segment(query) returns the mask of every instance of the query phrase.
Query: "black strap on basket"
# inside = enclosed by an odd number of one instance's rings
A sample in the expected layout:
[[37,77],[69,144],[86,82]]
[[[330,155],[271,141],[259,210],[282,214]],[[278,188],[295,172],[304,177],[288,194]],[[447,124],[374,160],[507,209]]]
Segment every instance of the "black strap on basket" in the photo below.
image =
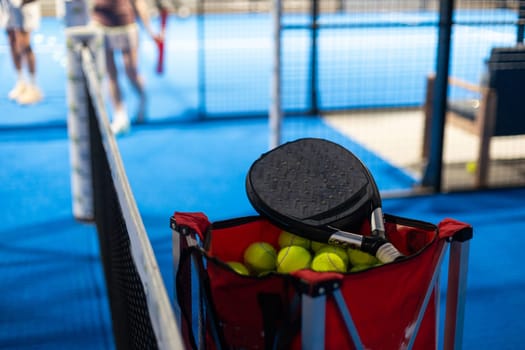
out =
[[188,341],[190,342],[191,348],[196,349],[197,345],[193,332],[192,318],[191,311],[191,306],[189,307],[187,303],[188,297],[188,293],[191,300],[191,289],[189,290],[184,286],[188,286],[186,282],[191,279],[191,270],[188,270],[189,265],[188,264],[191,258],[191,254],[188,248],[181,251],[179,262],[179,265],[176,277],[176,283],[175,285],[177,293],[177,301],[180,307],[181,312],[181,316],[187,325],[187,329],[189,334]]
[[[219,327],[219,323],[218,323],[215,310],[209,298],[211,294],[209,280],[207,274],[204,274],[200,277],[204,280],[201,284],[205,290],[205,293],[200,292],[201,298],[201,307],[205,307],[206,314],[208,317],[209,328],[215,343],[216,349],[226,349],[225,342],[224,338],[222,337],[222,333],[218,331]],[[202,265],[202,260],[200,260],[200,261]],[[204,314],[204,312],[201,313]]]
[[289,349],[292,341],[295,336],[300,333],[301,329],[301,296],[297,293],[293,297],[289,306],[288,311],[285,315],[283,325],[278,331],[275,336],[274,343],[274,347],[271,349],[278,350],[285,350]]
[[284,308],[282,299],[280,294],[272,293],[259,293],[257,296],[259,307],[262,313],[265,342],[265,349],[273,349],[274,340],[280,324],[284,318]]
[[[192,349],[199,349],[193,328],[193,318],[190,309],[183,298],[188,291],[183,287],[186,277],[183,271],[187,271],[188,265],[193,260],[199,273],[200,284],[199,319],[203,320],[205,315],[207,319],[204,327],[200,327],[203,333],[199,335],[199,339],[207,339],[205,332],[209,331],[215,343],[216,349],[227,349],[228,347],[220,329],[220,326],[213,303],[210,299],[211,292],[209,278],[204,268],[205,252],[199,247],[189,247],[181,252],[177,277],[177,293],[182,315],[188,326],[189,339]],[[285,305],[280,294],[262,293],[258,295],[259,306],[262,314],[265,339],[265,350],[284,350],[289,348],[293,339],[300,331],[301,324],[300,313],[300,294],[296,292],[289,305]]]
[[260,293],[258,296],[258,302],[262,315],[265,340],[265,350],[284,350],[289,349],[294,336],[300,332],[300,298],[299,294],[295,294],[291,301],[290,305],[286,306],[283,303],[281,294],[267,293]]
[[189,340],[193,349],[198,349],[197,343],[193,329],[193,317],[183,297],[187,292],[184,287],[184,282],[187,277],[184,273],[192,262],[192,257],[198,271],[200,282],[199,284],[201,288],[199,304],[199,320],[200,322],[205,314],[207,317],[207,321],[201,329],[203,333],[199,335],[199,339],[207,339],[206,333],[209,328],[217,349],[226,349],[225,342],[218,329],[219,325],[215,313],[213,306],[209,299],[210,291],[208,278],[203,265],[203,253],[200,247],[189,247],[181,252],[178,271],[176,277],[177,281],[176,285],[179,305],[181,309],[182,316],[185,320],[188,326]]

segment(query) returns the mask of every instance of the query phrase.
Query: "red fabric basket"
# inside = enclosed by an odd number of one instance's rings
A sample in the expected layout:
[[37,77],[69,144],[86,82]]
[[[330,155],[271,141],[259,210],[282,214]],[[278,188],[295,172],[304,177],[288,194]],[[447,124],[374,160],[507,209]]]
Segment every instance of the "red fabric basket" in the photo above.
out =
[[[351,315],[365,349],[401,349],[406,347],[414,331],[417,317],[435,271],[439,268],[439,259],[443,251],[446,240],[469,225],[450,219],[445,219],[438,225],[385,214],[386,237],[408,258],[398,261],[353,273],[320,273],[308,269],[289,274],[272,273],[261,277],[239,275],[225,263],[229,261],[243,261],[243,251],[253,242],[265,241],[278,248],[277,240],[281,230],[262,217],[245,217],[210,223],[203,213],[180,213],[176,212],[172,218],[177,234],[194,235],[201,243],[195,247],[183,247],[183,256],[195,258],[205,307],[201,308],[200,320],[206,320],[202,337],[209,348],[252,349],[276,348],[301,349],[300,305],[297,301],[302,293],[311,294],[319,285],[326,286],[336,284]],[[320,327],[325,327],[325,349],[353,349],[354,345],[338,308],[328,289],[325,318],[318,320]],[[435,284],[414,344],[415,349],[436,349],[437,339],[438,284]],[[195,346],[196,335],[191,326],[195,324],[195,317],[189,305],[192,296],[187,287],[191,284],[187,260],[182,258],[177,277],[179,304],[182,311],[188,345]],[[368,227],[363,227],[362,232],[369,232]]]

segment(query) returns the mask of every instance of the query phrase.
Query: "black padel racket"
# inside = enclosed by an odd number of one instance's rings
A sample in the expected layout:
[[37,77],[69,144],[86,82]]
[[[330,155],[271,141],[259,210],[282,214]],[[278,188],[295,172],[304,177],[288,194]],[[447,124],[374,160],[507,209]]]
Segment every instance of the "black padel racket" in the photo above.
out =
[[[305,138],[284,144],[264,154],[252,164],[246,179],[246,189],[249,200],[258,212],[283,229],[309,239],[330,244],[356,247],[375,256],[382,262],[387,263],[402,257],[401,253],[385,239],[381,198],[375,182],[367,168],[352,152],[337,144],[323,139]],[[346,231],[358,229],[366,218],[370,218],[372,236],[365,236]]]

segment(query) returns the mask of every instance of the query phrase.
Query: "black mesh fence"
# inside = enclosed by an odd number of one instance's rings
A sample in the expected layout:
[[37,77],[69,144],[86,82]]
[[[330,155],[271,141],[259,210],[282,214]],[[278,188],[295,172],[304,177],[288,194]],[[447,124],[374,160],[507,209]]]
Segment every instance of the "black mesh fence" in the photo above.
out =
[[[281,44],[282,107],[285,113],[314,114],[333,111],[378,108],[400,108],[421,106],[424,101],[425,77],[435,69],[440,19],[438,0],[282,0]],[[270,79],[272,72],[272,13],[275,2],[270,0],[197,0],[183,2],[196,12],[198,21],[200,110],[203,117],[265,116],[270,108]],[[454,8],[453,72],[466,77],[478,77],[482,68],[481,60],[487,55],[491,46],[515,43],[519,21],[519,1],[473,0],[456,0]]]

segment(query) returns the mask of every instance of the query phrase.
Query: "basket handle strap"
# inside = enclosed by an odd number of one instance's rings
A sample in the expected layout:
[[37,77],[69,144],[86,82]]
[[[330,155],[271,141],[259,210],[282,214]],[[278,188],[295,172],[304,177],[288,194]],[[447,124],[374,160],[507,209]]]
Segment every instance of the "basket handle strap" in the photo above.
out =
[[451,239],[462,242],[469,240],[473,237],[473,229],[471,225],[462,222],[451,218],[444,218],[438,225],[439,237],[442,239]]
[[265,343],[265,350],[272,350],[278,327],[283,319],[284,315],[283,303],[280,294],[274,293],[258,293],[257,298],[262,315]]
[[203,339],[207,345],[207,339],[206,332],[209,331],[214,343],[215,348],[219,350],[226,348],[224,340],[219,332],[219,328],[213,305],[209,298],[210,293],[209,286],[209,280],[206,273],[204,273],[203,259],[205,258],[203,251],[200,247],[194,246],[187,248],[182,252],[177,275],[177,288],[178,302],[187,325],[190,345],[194,349],[199,348],[193,329],[193,318],[191,308],[187,301],[182,296],[189,291],[184,291],[184,278],[181,271],[187,271],[193,261],[198,271],[200,281],[199,288],[201,289],[198,307],[198,315],[199,321],[204,327],[200,328],[203,333],[199,335],[199,339]]
[[291,301],[288,312],[286,314],[285,322],[281,328],[280,333],[277,334],[276,341],[274,348],[276,350],[286,350],[290,348],[293,340],[296,335],[300,334],[301,328],[301,297],[299,294],[295,294]]
[[199,236],[202,241],[206,240],[205,239],[205,234],[210,228],[211,224],[208,218],[204,213],[198,212],[191,213],[187,212],[175,212],[173,216],[175,222],[178,227],[184,227],[193,231]]

